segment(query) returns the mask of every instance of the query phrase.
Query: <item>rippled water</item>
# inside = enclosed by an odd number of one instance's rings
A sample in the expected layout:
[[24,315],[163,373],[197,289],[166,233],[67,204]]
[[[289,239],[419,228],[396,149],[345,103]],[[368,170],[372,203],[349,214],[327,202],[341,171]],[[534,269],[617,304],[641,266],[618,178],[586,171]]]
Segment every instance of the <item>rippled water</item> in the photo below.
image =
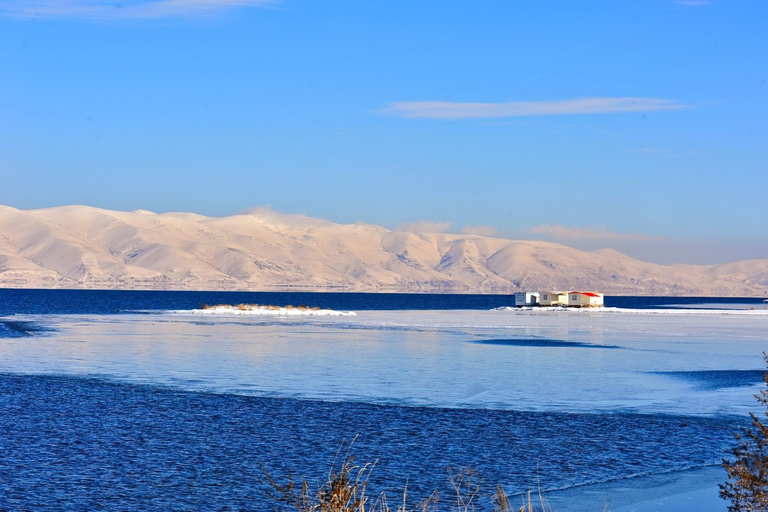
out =
[[446,466],[476,468],[489,491],[498,482],[512,493],[542,486],[559,511],[601,509],[610,497],[612,506],[628,502],[629,491],[698,478],[696,485],[714,485],[725,477],[716,470],[736,428],[756,406],[752,394],[761,387],[768,328],[768,315],[638,311],[572,312],[457,310],[388,311],[360,310],[355,317],[234,317],[156,310],[117,314],[14,314],[0,319],[0,510],[275,510],[274,504],[265,498],[265,483],[260,464],[278,476],[289,472],[322,480],[343,441],[358,436],[352,451],[361,463],[378,460],[371,482],[375,488],[402,490],[407,478],[409,493],[414,499],[437,487],[446,491]]
[[273,510],[274,504],[264,496],[267,489],[260,464],[280,478],[289,473],[323,478],[343,441],[357,437],[352,452],[361,461],[378,461],[370,482],[373,488],[398,493],[407,485],[412,498],[425,497],[432,488],[446,490],[446,466],[476,468],[485,482],[484,495],[490,495],[493,484],[503,484],[511,493],[539,486],[547,490],[716,465],[718,452],[731,437],[733,421],[642,415],[597,415],[408,407],[184,392],[155,387],[111,383],[98,380],[0,374],[0,404],[3,408],[0,468],[5,506],[13,509],[46,510]]

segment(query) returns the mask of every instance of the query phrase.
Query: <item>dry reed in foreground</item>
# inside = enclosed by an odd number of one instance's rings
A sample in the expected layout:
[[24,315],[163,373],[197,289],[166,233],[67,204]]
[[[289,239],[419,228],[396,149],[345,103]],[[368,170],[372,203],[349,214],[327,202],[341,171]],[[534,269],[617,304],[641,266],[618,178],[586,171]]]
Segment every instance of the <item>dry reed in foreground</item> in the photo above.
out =
[[[478,502],[480,490],[475,471],[464,468],[460,469],[448,468],[450,486],[454,491],[444,499],[437,491],[414,505],[408,505],[407,487],[390,506],[386,493],[381,493],[375,496],[368,496],[368,483],[375,464],[356,465],[348,450],[339,464],[334,462],[326,480],[319,488],[313,488],[305,478],[298,483],[291,476],[286,483],[279,483],[266,469],[262,468],[271,488],[269,496],[285,510],[300,512],[436,512],[440,510],[460,512],[469,512],[485,510]],[[536,504],[529,491],[526,497],[519,497],[520,503],[513,506],[514,499],[509,496],[501,486],[497,486],[492,499],[492,511],[497,512],[552,512],[540,494]],[[447,508],[439,509],[441,504],[446,504]]]

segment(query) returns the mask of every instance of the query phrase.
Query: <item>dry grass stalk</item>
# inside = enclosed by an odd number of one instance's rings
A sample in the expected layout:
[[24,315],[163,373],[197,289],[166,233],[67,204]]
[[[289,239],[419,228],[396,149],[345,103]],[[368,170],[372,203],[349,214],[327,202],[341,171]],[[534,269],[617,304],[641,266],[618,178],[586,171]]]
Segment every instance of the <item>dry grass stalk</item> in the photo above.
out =
[[[375,500],[371,500],[367,494],[369,478],[376,463],[359,466],[354,463],[354,459],[349,453],[350,445],[339,463],[340,449],[324,483],[314,491],[306,479],[298,483],[291,476],[286,484],[279,483],[263,467],[262,469],[272,489],[269,496],[283,507],[296,512],[439,512],[440,492],[434,491],[431,495],[414,506],[408,506],[407,483],[396,509],[389,506],[386,494],[382,492]],[[449,481],[455,493],[455,500],[447,512],[472,512],[476,510],[480,487],[475,471],[464,468],[456,469],[448,467]],[[493,512],[515,512],[507,494],[501,486],[497,486],[493,498]],[[539,490],[540,509],[535,506],[529,490],[527,496],[523,498],[523,504],[516,512],[552,512],[545,502]]]
[[[307,481],[303,480],[298,488],[292,476],[286,484],[280,484],[263,468],[264,473],[274,492],[269,494],[274,500],[299,512],[376,512],[376,504],[370,510],[366,506],[369,501],[366,491],[371,470],[375,464],[367,464],[360,466],[354,465],[354,459],[349,453],[349,448],[340,464],[333,462],[326,481],[314,492]],[[337,454],[337,461],[340,452],[341,448]]]
[[501,512],[512,512],[512,506],[506,493],[501,486],[497,486],[494,496],[494,507],[496,511]]
[[475,506],[474,501],[480,490],[480,485],[478,481],[476,472],[467,468],[461,468],[457,469],[448,467],[448,470],[450,483],[456,494],[456,510],[460,512],[469,512],[475,510]]

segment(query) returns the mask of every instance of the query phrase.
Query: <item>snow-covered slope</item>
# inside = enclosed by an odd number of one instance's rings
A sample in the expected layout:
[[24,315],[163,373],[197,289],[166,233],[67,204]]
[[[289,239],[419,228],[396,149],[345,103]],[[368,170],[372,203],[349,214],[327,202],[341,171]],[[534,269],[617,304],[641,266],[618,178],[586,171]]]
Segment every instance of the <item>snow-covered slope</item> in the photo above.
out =
[[590,289],[615,294],[750,296],[768,293],[768,260],[753,260],[713,266],[676,265],[667,266],[641,262],[609,249],[587,253],[555,243],[511,240],[471,235],[395,232],[370,224],[342,225],[308,217],[257,210],[247,214],[216,219],[189,213],[120,212],[82,206],[70,206],[26,211],[0,205],[0,287],[36,287],[264,290],[289,289],[392,291],[510,292],[522,289]]

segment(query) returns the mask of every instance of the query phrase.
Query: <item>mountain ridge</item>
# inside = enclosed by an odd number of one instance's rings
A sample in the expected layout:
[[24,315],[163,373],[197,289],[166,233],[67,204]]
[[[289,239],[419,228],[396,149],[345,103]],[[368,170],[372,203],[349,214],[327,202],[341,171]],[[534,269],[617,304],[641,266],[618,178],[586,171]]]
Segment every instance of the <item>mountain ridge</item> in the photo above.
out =
[[506,239],[475,235],[394,231],[370,223],[340,224],[301,215],[287,215],[260,208],[228,217],[211,217],[185,212],[156,213],[145,210],[126,212],[72,205],[25,211],[0,205],[0,287],[213,290],[314,290],[396,292],[509,293],[522,290],[596,290],[615,295],[765,296],[768,292],[768,260],[748,260],[716,265],[663,265],[639,261],[609,248],[586,252],[551,242]]

